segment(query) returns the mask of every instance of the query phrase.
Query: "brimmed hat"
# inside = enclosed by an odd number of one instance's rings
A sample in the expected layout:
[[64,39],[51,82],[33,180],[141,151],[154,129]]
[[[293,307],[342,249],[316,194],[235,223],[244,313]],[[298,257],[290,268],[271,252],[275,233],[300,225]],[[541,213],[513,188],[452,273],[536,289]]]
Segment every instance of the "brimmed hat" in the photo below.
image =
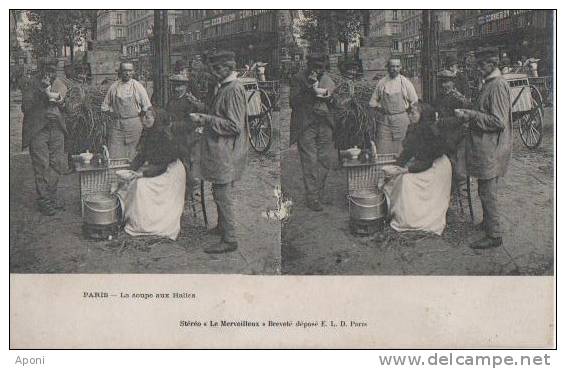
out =
[[313,53],[307,56],[307,58],[308,64],[313,65],[315,65],[325,67],[326,65],[327,60],[327,56],[325,54],[319,53]]
[[499,54],[498,50],[494,49],[483,49],[485,50],[480,50],[476,52],[475,56],[477,61],[485,61],[489,62],[498,63],[499,61]]
[[235,53],[231,51],[223,50],[219,50],[207,55],[207,63],[212,66],[215,65],[221,64],[227,62],[235,62]]
[[456,78],[456,74],[453,72],[449,70],[441,70],[437,75],[438,79],[442,81],[453,80]]

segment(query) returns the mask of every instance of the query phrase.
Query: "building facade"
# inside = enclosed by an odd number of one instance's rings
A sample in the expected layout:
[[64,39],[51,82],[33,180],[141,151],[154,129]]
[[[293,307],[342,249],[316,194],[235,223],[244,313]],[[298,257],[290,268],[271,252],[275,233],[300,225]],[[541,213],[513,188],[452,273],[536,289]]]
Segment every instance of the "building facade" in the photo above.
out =
[[[400,33],[399,37],[400,49],[399,55],[403,65],[404,73],[410,76],[419,76],[421,72],[422,29],[422,10],[400,10]],[[433,14],[436,24],[439,36],[450,30],[451,24],[451,16],[453,11],[449,10],[433,10]]]
[[34,62],[33,59],[31,46],[25,42],[26,34],[25,36],[25,31],[30,22],[27,17],[26,11],[22,10],[10,10],[10,20],[9,18],[10,34],[9,38],[10,46],[10,65],[32,66]]
[[553,44],[554,15],[552,10],[534,10],[523,9],[519,10],[477,10],[455,11],[451,20],[451,34],[443,40],[442,45],[443,49],[450,49],[462,62],[470,52],[477,51],[482,48],[497,48],[501,56],[505,54],[514,62],[524,58],[533,57],[541,59],[539,63],[539,73],[551,75],[553,59]]
[[98,14],[97,23],[97,28],[96,32],[98,41],[110,41],[117,40],[126,41],[128,38],[128,10],[100,10]]
[[367,36],[368,40],[381,40],[390,44],[391,50],[394,54],[395,53],[400,51],[400,44],[399,40],[400,32],[400,10],[371,10],[369,13],[369,30]]
[[183,38],[176,43],[173,49],[175,53],[181,53],[183,58],[189,65],[198,64],[204,52],[211,49],[225,49],[233,51],[236,55],[236,62],[240,68],[246,65],[250,65],[254,62],[260,61],[268,63],[266,70],[267,74],[275,73],[279,63],[278,32],[278,19],[276,10],[186,10],[181,16],[179,22],[179,31],[183,34]]
[[[152,71],[152,50],[150,40],[153,34],[154,14],[154,10],[137,9],[127,10],[127,37],[124,44],[123,53],[126,59],[132,62],[135,66],[137,72],[141,75],[151,75]],[[168,14],[169,32],[173,40],[178,29],[176,25],[177,19],[183,12],[179,10],[169,10]]]

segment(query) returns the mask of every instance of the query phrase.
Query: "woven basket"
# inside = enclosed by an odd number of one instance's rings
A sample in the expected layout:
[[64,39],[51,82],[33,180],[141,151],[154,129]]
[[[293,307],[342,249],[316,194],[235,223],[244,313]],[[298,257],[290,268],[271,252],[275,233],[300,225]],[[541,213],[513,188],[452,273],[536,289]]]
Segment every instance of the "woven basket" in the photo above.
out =
[[123,169],[128,169],[130,165],[129,159],[125,158],[119,159],[110,159],[108,168],[104,170],[89,171],[81,172],[80,175],[80,184],[81,206],[82,211],[84,215],[84,199],[91,194],[100,193],[111,193],[114,186],[117,186],[118,182],[118,178],[116,174],[117,171]]
[[360,163],[360,165],[353,165],[347,166],[347,176],[348,192],[350,195],[353,191],[362,190],[376,190],[383,184],[384,178],[382,167],[386,165],[394,164],[397,159],[397,154],[379,154],[375,162],[369,163]]

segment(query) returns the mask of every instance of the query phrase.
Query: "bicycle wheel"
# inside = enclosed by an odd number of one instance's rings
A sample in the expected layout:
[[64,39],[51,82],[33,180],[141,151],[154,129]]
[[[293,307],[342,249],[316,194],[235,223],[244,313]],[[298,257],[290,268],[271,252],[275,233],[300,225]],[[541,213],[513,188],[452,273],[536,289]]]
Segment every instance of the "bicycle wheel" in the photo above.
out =
[[272,118],[270,110],[262,102],[261,113],[258,115],[250,117],[248,124],[248,135],[251,146],[257,153],[264,153],[268,151],[272,143]]
[[539,146],[542,140],[543,132],[543,118],[541,110],[540,105],[535,104],[535,101],[533,101],[534,105],[532,110],[526,112],[518,119],[520,136],[523,142],[529,149],[533,149]]

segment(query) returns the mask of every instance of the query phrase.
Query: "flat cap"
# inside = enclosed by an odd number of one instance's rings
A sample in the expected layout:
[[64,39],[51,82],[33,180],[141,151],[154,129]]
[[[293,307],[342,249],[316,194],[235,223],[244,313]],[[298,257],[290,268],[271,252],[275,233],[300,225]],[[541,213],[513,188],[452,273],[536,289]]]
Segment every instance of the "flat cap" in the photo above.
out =
[[207,55],[207,63],[210,65],[216,65],[227,62],[234,62],[235,60],[235,53],[231,51],[225,50],[219,50]]
[[476,59],[476,60],[481,61],[485,61],[498,63],[499,61],[499,52],[497,49],[487,48],[485,49],[479,50],[475,53]]

